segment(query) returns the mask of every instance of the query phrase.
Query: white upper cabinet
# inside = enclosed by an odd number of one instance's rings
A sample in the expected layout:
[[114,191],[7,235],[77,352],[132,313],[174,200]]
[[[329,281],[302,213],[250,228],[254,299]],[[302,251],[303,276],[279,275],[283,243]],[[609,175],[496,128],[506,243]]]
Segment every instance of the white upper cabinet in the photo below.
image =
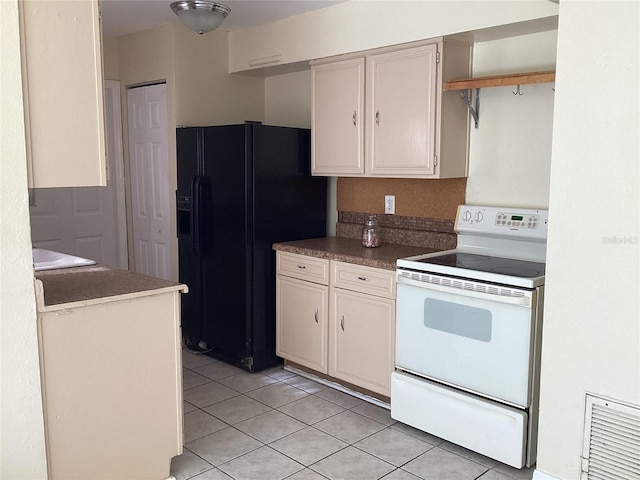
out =
[[368,58],[367,77],[369,84],[367,103],[369,109],[367,117],[369,135],[366,139],[367,163],[367,171],[372,175],[433,175],[435,171],[434,164],[435,148],[434,144],[436,100],[437,45],[433,44],[395,52],[373,55]]
[[365,61],[363,57],[316,66],[312,68],[312,145],[312,172],[317,175],[334,175],[339,176],[360,175],[364,173],[365,73]]
[[[445,79],[469,75],[471,63],[469,44],[452,40],[437,39],[399,47],[392,47],[365,52],[351,58],[342,57],[318,60],[312,64],[313,97],[312,112],[312,171],[315,175],[424,178],[440,178],[463,177],[467,175],[469,124],[467,107],[457,94],[443,93],[442,84]],[[362,79],[362,67],[366,73]]]
[[107,171],[104,110],[104,90],[101,40],[100,6],[97,0],[85,1],[19,1],[21,22],[21,49],[23,69],[23,91],[25,106],[25,125],[27,141],[27,156],[30,187],[88,186],[107,185]]

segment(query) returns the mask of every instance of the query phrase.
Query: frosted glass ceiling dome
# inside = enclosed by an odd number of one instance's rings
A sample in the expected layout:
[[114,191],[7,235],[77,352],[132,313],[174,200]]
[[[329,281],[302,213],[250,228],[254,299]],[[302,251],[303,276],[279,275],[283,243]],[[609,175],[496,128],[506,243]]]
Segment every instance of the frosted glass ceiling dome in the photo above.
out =
[[214,30],[219,27],[230,12],[230,8],[224,5],[204,0],[182,0],[171,3],[170,7],[184,25],[199,34],[203,34]]

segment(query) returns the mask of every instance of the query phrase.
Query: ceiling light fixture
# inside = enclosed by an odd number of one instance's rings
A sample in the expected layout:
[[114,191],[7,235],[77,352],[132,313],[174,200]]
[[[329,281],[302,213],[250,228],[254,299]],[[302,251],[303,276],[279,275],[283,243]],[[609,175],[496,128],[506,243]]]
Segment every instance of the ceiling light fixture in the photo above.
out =
[[209,1],[199,0],[182,0],[171,3],[170,7],[184,25],[199,34],[203,34],[217,29],[230,12],[230,8],[224,5]]

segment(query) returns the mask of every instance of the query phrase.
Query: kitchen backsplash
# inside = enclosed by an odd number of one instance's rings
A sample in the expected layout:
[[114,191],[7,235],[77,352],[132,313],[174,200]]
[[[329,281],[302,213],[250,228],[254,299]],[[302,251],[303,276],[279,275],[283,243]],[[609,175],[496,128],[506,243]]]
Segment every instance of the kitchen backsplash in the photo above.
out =
[[[383,243],[400,244],[442,250],[456,248],[456,235],[453,229],[455,220],[394,215],[376,214],[379,224],[379,229]],[[339,211],[336,227],[336,236],[357,239],[361,238],[364,221],[371,213]]]
[[455,219],[458,205],[465,203],[467,178],[442,179],[438,180],[426,179],[386,178],[342,178],[337,179],[337,210],[345,212],[366,212],[384,214],[384,200],[386,195],[395,195],[395,214],[400,217],[419,217],[427,219]]

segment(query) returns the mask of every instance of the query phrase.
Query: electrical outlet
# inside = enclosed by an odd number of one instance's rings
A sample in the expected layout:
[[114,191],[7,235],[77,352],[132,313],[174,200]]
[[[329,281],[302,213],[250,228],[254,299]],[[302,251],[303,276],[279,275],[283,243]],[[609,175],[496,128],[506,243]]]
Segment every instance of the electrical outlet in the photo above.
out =
[[395,196],[393,195],[386,195],[385,198],[385,214],[395,214]]

